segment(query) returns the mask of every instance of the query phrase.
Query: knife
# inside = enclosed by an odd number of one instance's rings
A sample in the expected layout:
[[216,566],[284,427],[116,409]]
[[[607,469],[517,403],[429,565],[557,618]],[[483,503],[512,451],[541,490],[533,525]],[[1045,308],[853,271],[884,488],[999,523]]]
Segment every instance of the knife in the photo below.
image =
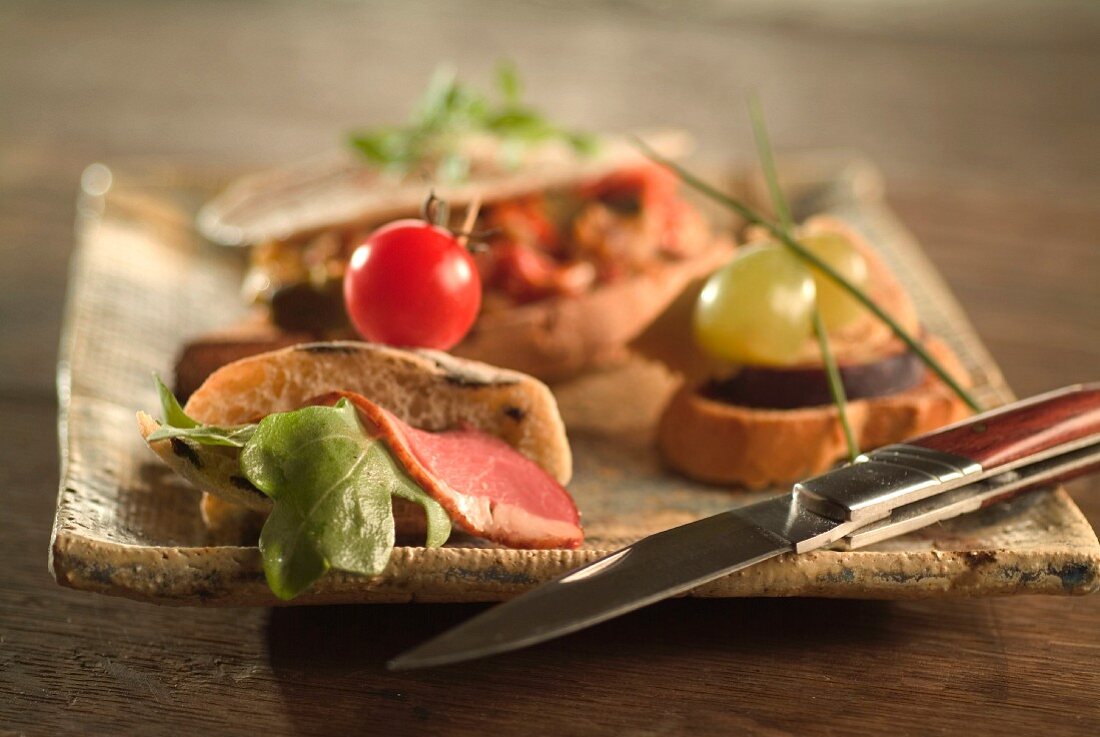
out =
[[893,537],[1061,480],[1100,469],[1100,383],[1069,387],[998,408],[936,431],[863,454],[854,463],[795,484],[792,492],[654,534],[493,608],[390,661],[390,669],[408,669],[444,665],[515,650],[576,631],[689,590],[704,583],[786,553],[798,554],[832,545],[852,549]]

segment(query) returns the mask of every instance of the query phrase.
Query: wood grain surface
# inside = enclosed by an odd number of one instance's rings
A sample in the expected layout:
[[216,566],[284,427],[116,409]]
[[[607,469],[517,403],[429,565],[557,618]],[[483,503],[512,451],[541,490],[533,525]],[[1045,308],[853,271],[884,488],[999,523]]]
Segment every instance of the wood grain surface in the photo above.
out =
[[1100,384],[1095,383],[1072,389],[1055,391],[1043,399],[1037,398],[1000,411],[994,411],[972,423],[950,427],[912,438],[909,444],[962,456],[978,462],[987,471],[1039,453],[1100,437]]
[[[0,448],[0,730],[20,734],[632,734],[1097,734],[1100,730],[1100,597],[896,602],[801,600],[672,601],[541,647],[462,667],[395,675],[382,671],[383,660],[475,612],[478,606],[364,606],[262,610],[177,610],[63,590],[50,580],[45,561],[58,479],[53,374],[77,179],[87,162],[131,157],[199,167],[280,161],[316,151],[353,122],[399,118],[438,58],[452,58],[479,75],[507,54],[527,70],[533,96],[571,119],[606,127],[674,121],[697,131],[704,152],[749,146],[739,92],[757,85],[768,104],[774,138],[784,147],[834,145],[863,149],[885,168],[892,205],[916,234],[959,298],[1019,396],[1096,378],[1100,360],[1100,211],[1100,99],[1094,93],[1100,65],[1095,7],[1082,3],[890,4],[891,13],[840,3],[816,12],[800,1],[732,10],[716,2],[514,6],[508,3],[139,3],[116,1],[75,3],[7,2],[0,6],[0,413],[6,429]],[[1094,477],[1069,487],[1094,525],[1100,524],[1100,482]]]

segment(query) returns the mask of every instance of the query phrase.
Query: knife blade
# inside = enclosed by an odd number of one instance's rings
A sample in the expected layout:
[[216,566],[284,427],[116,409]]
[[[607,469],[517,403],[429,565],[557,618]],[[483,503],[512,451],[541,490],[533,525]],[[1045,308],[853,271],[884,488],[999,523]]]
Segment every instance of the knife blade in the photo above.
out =
[[1002,407],[908,441],[864,454],[854,463],[796,484],[792,492],[654,534],[489,610],[390,661],[389,668],[397,670],[444,665],[506,652],[555,638],[610,619],[783,554],[798,554],[835,544],[854,548],[901,534],[1031,488],[1094,469],[1100,464],[1100,384],[1070,387]]

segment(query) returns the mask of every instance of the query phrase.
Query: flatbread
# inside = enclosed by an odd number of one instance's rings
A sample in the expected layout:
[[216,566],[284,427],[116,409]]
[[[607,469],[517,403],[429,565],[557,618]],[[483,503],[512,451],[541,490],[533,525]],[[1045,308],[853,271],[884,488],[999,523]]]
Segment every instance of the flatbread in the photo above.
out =
[[[584,157],[562,142],[551,142],[530,151],[516,168],[506,167],[494,141],[475,143],[469,180],[449,186],[418,176],[393,177],[366,165],[351,152],[334,152],[313,159],[240,178],[201,208],[197,216],[198,229],[208,240],[227,245],[246,245],[272,240],[285,240],[324,229],[352,227],[358,224],[380,222],[417,212],[430,188],[454,207],[461,207],[477,196],[483,201],[501,200],[597,178],[617,169],[646,160],[635,144],[628,138],[606,138],[594,156]],[[682,132],[670,130],[638,134],[646,143],[666,158],[680,158],[691,150],[690,136]]]

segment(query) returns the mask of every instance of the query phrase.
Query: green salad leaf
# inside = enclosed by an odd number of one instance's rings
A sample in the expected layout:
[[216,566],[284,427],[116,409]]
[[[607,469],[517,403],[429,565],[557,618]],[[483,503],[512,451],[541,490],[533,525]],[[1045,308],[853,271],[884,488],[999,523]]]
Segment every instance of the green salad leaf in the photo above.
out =
[[382,127],[350,133],[349,144],[369,162],[381,169],[403,173],[422,166],[433,168],[435,177],[444,182],[462,181],[468,175],[470,162],[463,149],[464,139],[473,134],[490,135],[501,141],[503,159],[508,166],[517,166],[524,149],[554,139],[563,140],[581,155],[592,155],[598,147],[598,137],[588,133],[568,130],[550,121],[542,113],[522,102],[523,85],[513,63],[503,62],[498,65],[496,75],[496,95],[487,95],[460,82],[453,67],[444,66],[437,69],[405,126]]
[[205,445],[229,446],[240,451],[237,460],[244,477],[275,503],[261,533],[259,542],[267,583],[278,597],[289,600],[307,588],[330,568],[367,575],[379,575],[389,561],[395,539],[392,499],[394,495],[423,506],[427,520],[427,547],[439,547],[447,541],[452,526],[446,511],[410,478],[382,441],[367,434],[359,422],[355,407],[343,398],[334,407],[318,406],[269,415],[257,424],[223,428],[204,425],[187,416],[159,377],[157,383],[166,423],[148,437],[149,442],[177,437]]
[[177,428],[193,428],[201,424],[187,415],[172,392],[164,383],[156,373],[154,379],[164,415],[165,425]]
[[210,425],[200,425],[193,427],[172,427],[168,425],[164,425],[148,437],[149,442],[166,439],[177,438],[193,440],[205,445],[217,445],[243,448],[255,430],[256,425],[248,425],[229,427],[221,427]]
[[428,514],[428,545],[440,545],[449,536],[450,522],[445,512],[408,477],[382,443],[362,431],[354,406],[342,399],[335,407],[312,407],[265,417],[241,453],[241,468],[247,478],[276,503],[261,533],[260,544],[266,577],[272,590],[282,599],[292,599],[330,568],[377,576],[387,564],[394,544],[392,494],[423,504]]
[[186,414],[173,394],[156,374],[154,377],[164,416],[164,424],[146,439],[150,442],[174,438],[189,439],[205,445],[217,445],[243,448],[257,427],[253,424],[225,427],[201,424]]
[[497,87],[503,99],[508,105],[517,106],[521,103],[523,91],[523,85],[514,63],[508,60],[498,62],[496,71],[497,81]]

